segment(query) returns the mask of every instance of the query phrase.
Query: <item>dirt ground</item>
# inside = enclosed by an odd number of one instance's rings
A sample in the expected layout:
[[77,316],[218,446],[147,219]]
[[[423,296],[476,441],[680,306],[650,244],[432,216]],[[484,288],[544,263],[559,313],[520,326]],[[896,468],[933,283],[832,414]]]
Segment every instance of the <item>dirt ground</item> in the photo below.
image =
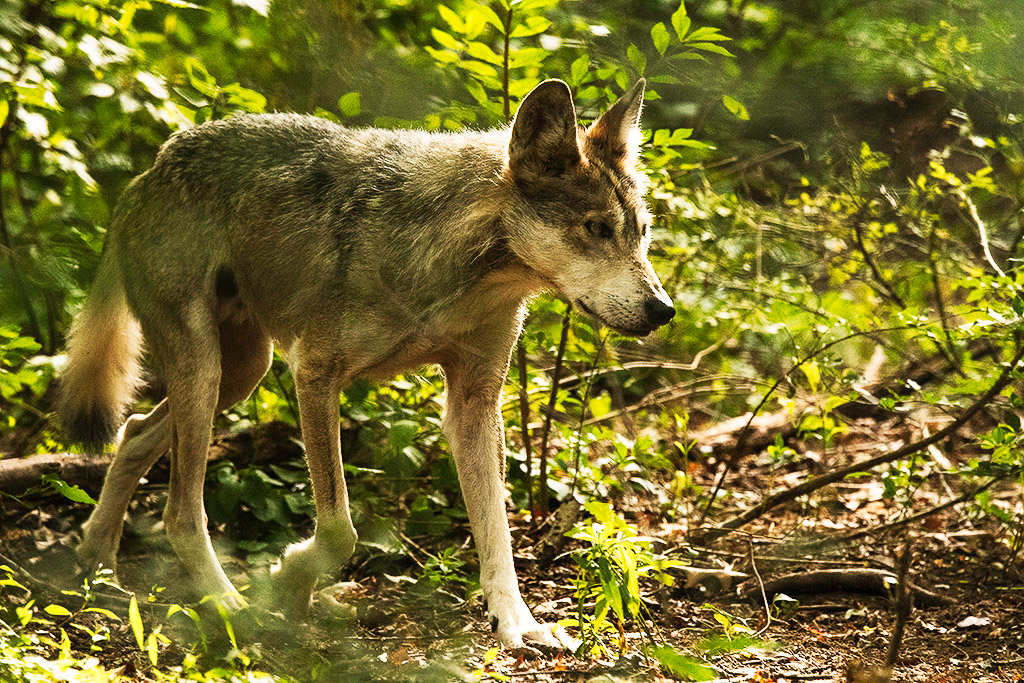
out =
[[[641,497],[627,498],[619,507],[629,520],[690,566],[713,570],[710,581],[688,587],[683,573],[675,586],[645,595],[666,641],[690,649],[711,630],[722,626],[713,616],[716,609],[764,641],[760,646],[707,658],[725,681],[844,681],[852,659],[876,665],[884,659],[895,620],[893,602],[886,596],[822,584],[767,615],[759,586],[779,576],[823,569],[892,569],[907,533],[914,536],[911,581],[937,595],[937,604],[918,604],[910,615],[893,680],[938,683],[1024,681],[1024,561],[1009,550],[1006,529],[988,517],[953,508],[918,523],[844,540],[852,532],[898,518],[901,509],[882,496],[882,484],[874,478],[853,479],[761,518],[743,530],[705,547],[680,522],[666,522],[656,503]],[[627,638],[624,657],[586,662],[565,654],[497,652],[477,593],[464,601],[461,595],[429,594],[387,572],[373,572],[373,553],[363,551],[334,577],[341,582],[323,594],[308,620],[290,623],[267,611],[240,616],[231,623],[265,671],[326,680],[436,680],[426,674],[519,681],[667,681],[640,653],[640,637]],[[82,587],[71,551],[89,506],[49,498],[23,506],[5,499],[0,510],[0,561],[16,562],[35,582],[36,601],[61,600],[58,590]],[[182,572],[157,524],[164,493],[158,488],[136,497],[119,559],[122,585],[152,600],[147,613],[174,643],[190,642],[197,634],[182,618],[166,619],[163,604],[191,600]],[[565,552],[550,562],[538,562],[531,550],[543,530],[529,530],[524,519],[512,515],[518,565],[526,598],[540,620],[553,621],[572,614],[573,561]],[[745,509],[768,487],[794,483],[837,462],[804,457],[779,469],[751,460],[730,478],[728,508]],[[144,680],[148,666],[125,623],[112,625],[112,642],[95,656]],[[407,574],[444,548],[462,542],[467,573],[476,570],[466,527],[456,527],[444,538],[410,539]],[[958,494],[934,476],[917,489],[912,510],[921,510]],[[241,586],[253,571],[229,551],[222,556],[230,575]],[[100,586],[98,603],[123,612],[126,596]],[[1019,504],[1021,489],[1010,484],[992,489],[992,500]],[[72,648],[88,653],[88,638],[72,631]],[[160,655],[163,662],[179,658],[185,653],[173,644]],[[712,472],[695,473],[708,487]],[[838,460],[854,455],[840,451],[831,456]],[[707,521],[727,518],[727,508]]]

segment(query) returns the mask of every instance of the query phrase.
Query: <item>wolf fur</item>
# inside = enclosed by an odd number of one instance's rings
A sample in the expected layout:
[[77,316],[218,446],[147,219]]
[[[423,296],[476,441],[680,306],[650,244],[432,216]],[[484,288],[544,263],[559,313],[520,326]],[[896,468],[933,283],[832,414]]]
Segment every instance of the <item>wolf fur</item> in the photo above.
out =
[[443,133],[344,128],[318,118],[287,114],[234,117],[177,133],[161,148],[153,167],[131,182],[114,213],[97,279],[71,331],[60,412],[71,437],[95,441],[113,434],[138,382],[142,336],[168,395],[150,414],[130,416],[78,553],[85,566],[114,568],[126,508],[140,479],[165,452],[171,455],[171,474],[164,523],[170,542],[203,593],[220,595],[232,608],[245,605],[213,554],[203,504],[204,474],[214,415],[248,396],[269,368],[274,343],[290,358],[317,512],[315,535],[287,549],[274,578],[283,606],[300,613],[307,605],[317,577],[349,559],[357,542],[349,511],[339,443],[339,392],[355,378],[384,378],[427,363],[440,364],[447,384],[444,430],[451,446],[480,559],[481,583],[492,626],[502,644],[571,647],[576,643],[562,629],[537,623],[519,593],[504,502],[501,391],[528,297],[542,289],[557,289],[586,312],[625,334],[644,335],[670,319],[675,311],[646,258],[649,237],[644,178],[636,169],[637,134],[644,84],[641,80],[586,131],[579,129],[568,86],[556,79],[539,84],[523,101],[511,128],[483,132]]

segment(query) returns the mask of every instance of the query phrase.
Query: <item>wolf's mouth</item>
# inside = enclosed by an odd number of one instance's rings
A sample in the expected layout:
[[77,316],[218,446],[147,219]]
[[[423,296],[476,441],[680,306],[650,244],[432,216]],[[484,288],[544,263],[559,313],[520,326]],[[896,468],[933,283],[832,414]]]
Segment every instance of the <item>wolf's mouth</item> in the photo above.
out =
[[619,325],[613,324],[597,313],[581,298],[576,300],[575,304],[589,316],[618,333],[625,336],[636,337],[644,337],[654,331],[655,327],[632,328],[623,327]]

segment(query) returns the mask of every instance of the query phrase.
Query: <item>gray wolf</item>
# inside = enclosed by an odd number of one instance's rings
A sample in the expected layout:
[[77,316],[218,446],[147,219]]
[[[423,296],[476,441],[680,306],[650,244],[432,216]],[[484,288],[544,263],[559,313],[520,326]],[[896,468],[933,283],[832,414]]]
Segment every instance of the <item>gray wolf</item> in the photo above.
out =
[[339,392],[355,378],[383,378],[430,363],[441,365],[446,385],[444,428],[454,459],[480,560],[482,589],[493,630],[502,644],[571,647],[576,642],[561,629],[536,622],[518,590],[505,507],[503,422],[498,406],[512,348],[520,332],[526,299],[540,290],[555,289],[597,320],[627,335],[644,335],[670,320],[675,310],[646,257],[650,236],[644,177],[638,170],[638,124],[645,82],[640,81],[586,130],[579,128],[569,87],[549,79],[525,97],[510,128],[480,132],[444,133],[345,128],[318,118],[288,114],[238,116],[180,131],[161,148],[153,166],[130,183],[113,214],[95,282],[71,329],[59,411],[70,437],[94,442],[112,438],[138,383],[143,339],[157,377],[166,385],[166,397],[150,414],[130,416],[118,432],[119,446],[77,552],[84,566],[114,568],[125,511],[141,476],[165,453],[171,454],[169,493],[163,517],[170,542],[202,593],[219,595],[233,609],[246,604],[217,561],[208,532],[203,500],[204,475],[214,415],[249,396],[270,366],[273,344],[290,360],[317,513],[315,536],[288,548],[274,572],[275,593],[287,609],[302,613],[319,576],[349,559],[356,545],[339,445]]

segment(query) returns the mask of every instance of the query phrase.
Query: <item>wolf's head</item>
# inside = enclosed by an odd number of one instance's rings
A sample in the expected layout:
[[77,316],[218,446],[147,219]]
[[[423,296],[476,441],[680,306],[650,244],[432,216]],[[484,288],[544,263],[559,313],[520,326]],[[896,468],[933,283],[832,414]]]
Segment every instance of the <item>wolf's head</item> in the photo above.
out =
[[646,256],[650,241],[650,214],[645,202],[646,178],[637,169],[639,121],[645,83],[642,79],[586,130],[579,129],[569,87],[560,80],[547,80],[536,87],[522,102],[513,123],[509,146],[507,174],[523,201],[515,202],[515,215],[511,223],[510,247],[521,259],[554,285],[578,307],[620,333],[641,337],[669,321],[676,311]]

